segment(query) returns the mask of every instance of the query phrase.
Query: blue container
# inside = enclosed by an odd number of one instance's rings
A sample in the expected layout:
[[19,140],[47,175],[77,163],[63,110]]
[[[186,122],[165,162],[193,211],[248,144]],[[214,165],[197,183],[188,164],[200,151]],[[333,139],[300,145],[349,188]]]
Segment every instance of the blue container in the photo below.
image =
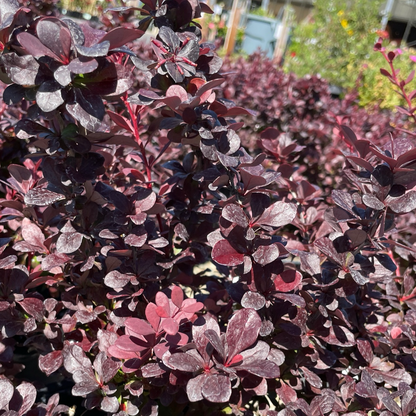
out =
[[259,48],[266,53],[269,58],[273,57],[276,42],[275,35],[277,20],[265,17],[249,14],[247,16],[245,32],[242,44],[242,50],[249,55],[257,51]]

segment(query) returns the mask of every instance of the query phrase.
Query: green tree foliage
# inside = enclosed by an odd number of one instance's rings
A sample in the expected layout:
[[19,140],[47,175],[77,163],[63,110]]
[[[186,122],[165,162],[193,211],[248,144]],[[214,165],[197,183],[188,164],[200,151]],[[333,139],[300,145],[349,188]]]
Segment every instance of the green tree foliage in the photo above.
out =
[[316,0],[312,19],[299,25],[293,32],[292,39],[285,65],[286,70],[293,72],[300,76],[311,74],[319,74],[330,82],[345,88],[351,88],[355,86],[358,77],[363,69],[363,63],[369,60],[373,50],[373,46],[378,36],[376,32],[380,25],[379,13],[381,0]]

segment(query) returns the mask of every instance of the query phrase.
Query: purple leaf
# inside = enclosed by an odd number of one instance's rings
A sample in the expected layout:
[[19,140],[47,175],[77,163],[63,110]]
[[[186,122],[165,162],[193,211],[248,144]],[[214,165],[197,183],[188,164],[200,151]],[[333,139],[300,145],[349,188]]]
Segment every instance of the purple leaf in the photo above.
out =
[[373,356],[373,351],[371,345],[369,341],[361,339],[357,339],[357,347],[359,351],[363,358],[367,361],[368,365],[372,363],[374,355]]
[[36,85],[36,78],[38,74],[39,69],[39,65],[32,55],[27,55],[23,56],[19,56],[13,52],[11,53],[3,54],[0,60],[4,63],[6,72],[9,77],[14,83],[27,86]]
[[402,416],[402,412],[398,404],[397,404],[392,396],[387,389],[386,389],[382,387],[378,389],[377,394],[378,399],[383,403],[386,408],[394,414],[397,415]]
[[144,32],[140,30],[121,27],[117,27],[104,35],[100,42],[108,41],[110,44],[109,48],[112,49],[118,48],[141,37]]
[[164,331],[168,334],[171,335],[175,335],[178,333],[179,329],[179,325],[177,321],[172,318],[164,318],[166,319],[162,319],[162,322],[161,326]]
[[0,392],[1,390],[0,399],[0,410],[5,410],[7,407],[12,397],[14,392],[14,388],[12,383],[7,379],[0,379]]
[[364,369],[361,374],[361,381],[356,384],[356,388],[355,391],[359,396],[367,398],[372,398],[377,397],[377,388],[375,383],[371,377],[367,370]]
[[42,371],[48,376],[57,370],[62,366],[63,362],[63,357],[61,349],[56,351],[53,351],[45,355],[39,357],[39,367],[41,371]]
[[253,254],[252,256],[255,261],[259,264],[263,266],[267,265],[267,264],[271,263],[279,257],[279,249],[277,245],[275,244],[270,244],[268,245],[260,245],[257,249]]
[[87,380],[84,380],[79,382],[73,387],[71,391],[73,396],[84,396],[88,394],[93,392],[98,389],[98,384],[91,379]]
[[244,263],[244,254],[236,251],[226,239],[222,239],[216,243],[213,248],[211,254],[214,261],[222,265],[231,266],[235,266]]
[[85,74],[90,73],[97,69],[98,67],[98,63],[96,59],[87,58],[79,57],[81,58],[76,58],[71,61],[67,67],[69,71],[75,74]]
[[107,357],[105,352],[101,351],[97,355],[94,361],[93,366],[103,383],[107,383],[115,376],[119,369],[121,363]]
[[24,198],[24,202],[29,205],[41,206],[45,206],[50,205],[55,202],[66,199],[64,195],[51,191],[45,188],[33,188],[27,192]]
[[76,49],[80,55],[87,57],[103,57],[107,55],[110,47],[110,42],[108,41],[104,41],[89,47],[80,45],[75,45]]
[[202,387],[208,375],[204,374],[201,374],[194,378],[189,380],[186,386],[186,391],[190,402],[196,402],[202,400],[204,398],[202,394]]
[[389,208],[396,213],[400,214],[407,213],[414,210],[416,207],[416,191],[410,190],[412,191],[409,191],[404,195],[394,200],[388,204]]
[[268,225],[274,227],[280,227],[291,223],[294,219],[296,215],[297,211],[296,205],[292,203],[287,203],[280,201],[278,201],[266,209],[260,217],[256,222],[257,224],[264,225]]
[[206,377],[206,378],[202,386],[201,391],[202,394],[208,401],[216,403],[224,403],[228,402],[231,396],[231,385],[230,381],[228,377],[224,375],[210,375]]
[[323,383],[319,376],[314,373],[307,368],[305,367],[300,367],[304,375],[307,382],[312,386],[319,389],[322,388]]
[[257,292],[247,291],[243,296],[243,297],[241,301],[241,305],[245,308],[251,308],[257,311],[264,307],[266,303],[264,296]]
[[58,253],[62,253],[67,254],[72,253],[79,249],[82,243],[83,235],[77,232],[70,232],[68,233],[62,233],[59,237],[56,243],[56,248]]
[[60,21],[53,18],[42,18],[38,23],[36,27],[36,31],[39,39],[43,44],[48,46],[48,47],[59,59],[64,64],[68,63],[70,54],[71,41],[71,37],[70,33],[68,29],[62,25],[57,23]]
[[22,223],[22,236],[26,242],[38,247],[42,250],[45,248],[44,244],[45,238],[42,231],[36,224],[32,223],[29,219],[25,218]]
[[362,198],[364,204],[369,207],[376,210],[382,210],[386,207],[385,206],[375,195],[368,194],[364,194]]
[[280,376],[280,370],[278,365],[271,361],[267,360],[256,360],[246,364],[244,362],[237,367],[240,369],[245,370],[251,373],[260,377],[267,378],[276,378]]
[[183,300],[183,292],[181,288],[177,286],[173,286],[171,293],[171,299],[175,306],[176,306],[179,308],[181,308]]
[[231,360],[238,354],[245,349],[251,346],[257,339],[261,326],[261,319],[256,311],[252,309],[243,309],[236,312],[229,321],[226,333],[226,341],[228,346],[227,361]]
[[17,35],[18,41],[27,52],[35,58],[40,58],[44,56],[47,56],[55,60],[59,61],[59,58],[47,47],[36,37],[32,35],[27,32],[22,32]]
[[292,269],[288,269],[278,275],[274,280],[274,285],[276,290],[280,292],[288,292],[295,289],[301,283],[302,279],[302,274],[297,271]]
[[128,283],[130,282],[132,276],[131,275],[123,274],[116,270],[113,270],[106,275],[104,279],[104,282],[106,286],[110,287],[115,289],[124,287]]
[[47,271],[49,271],[55,267],[63,267],[66,262],[71,258],[65,254],[53,253],[48,255],[43,259],[41,264],[42,270]]
[[224,347],[219,334],[215,329],[209,329],[205,330],[204,335],[209,341],[214,349],[216,350],[223,359],[225,359],[225,352]]
[[221,216],[227,220],[234,224],[234,223],[244,228],[245,228],[249,225],[248,219],[243,209],[239,205],[233,204],[227,204],[223,209],[221,213]]
[[26,382],[22,382],[19,386],[16,387],[15,393],[9,405],[10,410],[16,410],[20,416],[29,411],[34,403],[37,395],[37,391],[34,385],[30,383]]
[[35,297],[28,297],[30,296],[26,297],[21,301],[19,303],[22,307],[28,314],[32,316],[39,322],[43,321],[44,315],[44,305],[42,300]]
[[[212,348],[208,349],[209,338],[205,335],[205,331],[210,330],[217,334],[216,341],[218,343],[219,336],[220,334],[220,330],[217,322],[210,313],[200,317],[193,323],[192,328],[192,337],[198,351],[201,355],[205,363],[209,362],[210,356],[212,352]],[[222,349],[222,345],[220,341],[220,345],[218,348]]]
[[192,355],[185,353],[174,353],[169,358],[169,364],[178,370],[185,372],[189,372],[192,373],[197,371],[201,369],[201,365]]

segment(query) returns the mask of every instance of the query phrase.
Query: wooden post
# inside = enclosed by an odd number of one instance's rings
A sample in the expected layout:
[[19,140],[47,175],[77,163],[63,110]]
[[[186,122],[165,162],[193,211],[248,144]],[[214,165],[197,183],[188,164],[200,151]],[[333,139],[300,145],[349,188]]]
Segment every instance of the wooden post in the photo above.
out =
[[288,23],[289,17],[289,7],[291,2],[290,0],[286,0],[286,2],[282,18],[281,26],[279,32],[279,37],[277,40],[276,45],[273,56],[273,60],[276,64],[280,65],[284,54],[288,38],[289,32],[289,27]]
[[228,25],[227,32],[225,40],[224,47],[226,55],[230,55],[233,51],[235,45],[237,32],[241,14],[241,9],[237,6],[239,6],[239,0],[233,0],[233,3]]

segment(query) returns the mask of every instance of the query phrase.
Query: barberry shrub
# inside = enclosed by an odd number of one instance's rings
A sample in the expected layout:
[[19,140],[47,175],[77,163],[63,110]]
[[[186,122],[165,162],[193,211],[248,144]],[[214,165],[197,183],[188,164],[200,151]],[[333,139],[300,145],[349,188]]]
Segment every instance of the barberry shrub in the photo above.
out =
[[[291,114],[278,125],[268,125],[258,136],[242,141],[240,116],[253,116],[253,112],[225,98],[223,66],[212,45],[202,43],[197,18],[210,11],[206,4],[185,0],[145,0],[143,8],[125,7],[111,9],[111,16],[140,14],[138,25],[116,26],[107,32],[64,18],[41,16],[11,0],[0,0],[1,81],[5,84],[1,109],[0,292],[0,416],[44,416],[87,411],[119,415],[174,415],[215,414],[300,416],[373,414],[406,416],[416,409],[414,340],[416,328],[414,262],[416,156],[411,131],[373,123],[381,134],[365,134],[368,123],[354,133],[343,114],[330,113],[312,120],[316,139],[299,143],[295,128],[305,116],[315,115],[322,95],[307,84],[321,81],[301,80],[299,90],[312,92],[313,101],[294,96],[288,84]],[[137,56],[135,43],[152,24],[159,34],[142,45],[146,52]]]

